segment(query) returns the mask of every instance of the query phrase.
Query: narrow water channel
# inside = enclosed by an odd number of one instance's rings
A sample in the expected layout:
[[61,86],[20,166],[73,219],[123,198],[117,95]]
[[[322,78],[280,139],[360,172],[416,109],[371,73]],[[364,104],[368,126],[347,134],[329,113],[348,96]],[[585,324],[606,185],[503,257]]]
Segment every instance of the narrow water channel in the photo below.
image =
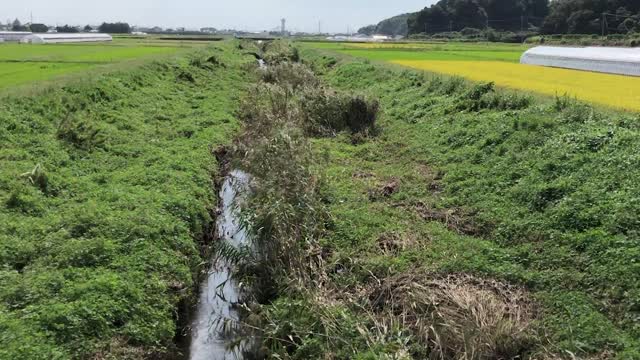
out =
[[[189,352],[191,360],[238,360],[243,359],[244,346],[232,348],[232,344],[238,344],[239,340],[231,329],[238,325],[239,315],[236,308],[241,292],[240,286],[233,278],[233,265],[228,261],[219,258],[211,265],[205,280],[201,285],[198,306],[191,325],[191,340]],[[220,191],[220,213],[217,219],[217,228],[219,240],[238,249],[248,244],[247,235],[240,223],[236,209],[236,204],[248,190],[249,178],[247,173],[235,170],[227,176]]]

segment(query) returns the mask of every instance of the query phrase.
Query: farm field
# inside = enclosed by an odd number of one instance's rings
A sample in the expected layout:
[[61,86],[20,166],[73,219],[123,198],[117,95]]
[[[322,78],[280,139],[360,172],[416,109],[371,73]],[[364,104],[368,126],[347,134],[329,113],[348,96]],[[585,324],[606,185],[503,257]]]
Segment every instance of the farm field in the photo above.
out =
[[467,61],[472,60],[518,62],[522,53],[531,46],[515,44],[495,44],[491,43],[483,44],[451,43],[324,43],[318,42],[308,44],[315,48],[334,51],[352,56],[382,61],[405,60],[434,60]]
[[566,95],[605,106],[628,110],[640,110],[640,78],[589,72],[518,64],[521,54],[529,47],[520,45],[452,44],[322,44],[312,44],[312,46],[345,54],[377,61],[382,61],[426,71],[460,76],[476,81],[494,82],[499,86],[530,91],[546,95]]
[[137,59],[162,56],[172,54],[185,47],[182,43],[176,43],[168,41],[163,44],[138,42],[126,40],[116,40],[112,43],[106,44],[61,44],[39,45],[17,44],[0,44],[0,90],[7,87],[32,83],[36,81],[51,80],[61,75],[80,72],[95,67],[116,64]]

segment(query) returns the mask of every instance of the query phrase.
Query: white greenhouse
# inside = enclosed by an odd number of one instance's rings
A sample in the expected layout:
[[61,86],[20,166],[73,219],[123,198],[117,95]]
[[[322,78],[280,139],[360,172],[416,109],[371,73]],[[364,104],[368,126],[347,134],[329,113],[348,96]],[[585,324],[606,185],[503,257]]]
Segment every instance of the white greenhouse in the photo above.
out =
[[112,37],[108,34],[94,33],[43,33],[41,34],[32,34],[20,40],[23,43],[41,44],[60,43],[68,43],[91,42],[105,42],[112,41]]
[[20,41],[25,38],[32,35],[32,33],[30,32],[5,31],[0,31],[0,39],[2,39],[2,41],[10,42],[15,41]]
[[640,48],[587,47],[566,47],[538,46],[530,49],[523,54],[520,61],[523,64],[527,64],[581,70],[635,76],[640,76]]

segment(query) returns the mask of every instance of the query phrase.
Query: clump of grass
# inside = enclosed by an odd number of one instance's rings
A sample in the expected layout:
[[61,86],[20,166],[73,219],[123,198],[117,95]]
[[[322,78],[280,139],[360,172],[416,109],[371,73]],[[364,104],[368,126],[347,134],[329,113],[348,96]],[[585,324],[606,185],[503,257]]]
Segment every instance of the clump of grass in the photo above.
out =
[[104,144],[106,140],[102,133],[102,130],[93,122],[84,116],[72,114],[66,117],[58,126],[57,135],[58,138],[67,142],[78,149],[87,150],[91,150]]
[[275,65],[283,63],[300,62],[300,57],[299,50],[289,42],[280,40],[273,41],[269,41],[262,43],[261,48],[262,53],[264,54],[263,57],[267,64],[271,65]]
[[520,289],[497,281],[482,279],[466,275],[452,275],[445,277],[435,277],[425,273],[411,272],[387,278],[368,291],[369,304],[378,318],[378,329],[391,329],[397,326],[396,321],[403,328],[411,329],[418,342],[427,346],[412,355],[419,358],[444,359],[510,359],[522,357],[536,341],[532,328],[535,312],[534,308],[526,293]]
[[319,80],[307,66],[296,63],[283,63],[270,66],[262,72],[262,81],[271,84],[278,84],[281,86],[288,86],[294,91],[304,87],[316,87],[320,86]]
[[190,66],[196,67],[198,68],[211,70],[218,67],[226,68],[226,66],[215,54],[211,55],[204,53],[206,54],[197,54],[192,57],[189,62]]
[[176,76],[178,80],[187,82],[191,83],[195,83],[196,79],[194,75],[189,69],[180,68]]
[[360,95],[336,91],[322,85],[316,76],[305,65],[288,63],[282,63],[270,67],[260,75],[264,83],[259,85],[252,90],[252,95],[243,100],[242,112],[241,116],[247,124],[252,124],[253,131],[259,131],[265,125],[275,122],[288,122],[303,129],[310,136],[335,136],[339,133],[344,131],[366,137],[376,134],[376,122],[379,110],[379,104],[377,100]]
[[377,100],[368,99],[362,96],[346,94],[323,88],[307,88],[302,92],[300,104],[302,116],[303,126],[310,135],[317,136],[334,136],[339,132],[347,130],[354,134],[358,133],[367,134],[374,134],[379,105]]
[[506,94],[495,91],[495,84],[491,82],[474,85],[465,92],[461,94],[453,108],[452,111],[471,111],[475,112],[487,109],[503,111],[508,110],[519,110],[527,108],[531,103],[531,97],[514,93],[510,93]]
[[557,92],[554,97],[553,108],[555,111],[559,112],[577,103],[576,99],[571,97],[566,93],[560,96]]

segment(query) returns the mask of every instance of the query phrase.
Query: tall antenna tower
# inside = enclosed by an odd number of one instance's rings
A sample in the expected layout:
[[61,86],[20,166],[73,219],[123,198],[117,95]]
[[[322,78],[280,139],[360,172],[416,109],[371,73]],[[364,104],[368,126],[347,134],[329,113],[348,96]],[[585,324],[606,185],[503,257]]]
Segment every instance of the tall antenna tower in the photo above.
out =
[[281,20],[281,35],[284,36],[286,35],[286,20],[287,19],[283,18]]

